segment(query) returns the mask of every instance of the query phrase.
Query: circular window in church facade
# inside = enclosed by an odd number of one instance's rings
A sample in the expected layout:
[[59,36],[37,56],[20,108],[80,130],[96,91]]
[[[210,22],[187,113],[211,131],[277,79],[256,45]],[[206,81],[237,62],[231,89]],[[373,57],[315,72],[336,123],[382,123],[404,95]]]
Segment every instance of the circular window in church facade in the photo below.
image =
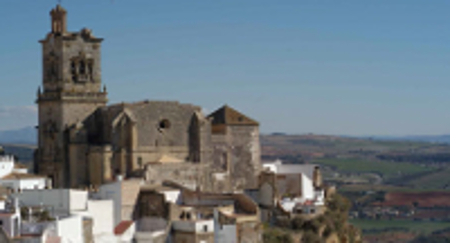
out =
[[168,119],[164,119],[160,121],[159,124],[159,128],[162,129],[166,129],[170,128],[171,124],[169,120]]

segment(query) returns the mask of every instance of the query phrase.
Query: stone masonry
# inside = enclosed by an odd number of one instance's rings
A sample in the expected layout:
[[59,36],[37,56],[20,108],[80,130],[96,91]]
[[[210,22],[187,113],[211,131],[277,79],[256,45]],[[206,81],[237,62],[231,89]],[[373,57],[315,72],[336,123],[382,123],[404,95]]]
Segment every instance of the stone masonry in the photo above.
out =
[[58,4],[50,13],[52,29],[41,42],[43,53],[43,68],[42,85],[37,94],[37,103],[39,108],[38,145],[35,155],[35,167],[38,173],[51,177],[55,187],[80,187],[97,186],[114,180],[119,176],[126,178],[140,178],[149,183],[160,183],[166,180],[171,180],[190,188],[211,191],[233,191],[256,187],[256,178],[261,170],[260,159],[259,124],[255,121],[230,107],[225,106],[207,116],[202,113],[201,107],[172,101],[146,101],[108,105],[106,88],[102,89],[101,70],[101,38],[94,37],[90,29],[83,29],[78,32],[67,32],[67,12]]

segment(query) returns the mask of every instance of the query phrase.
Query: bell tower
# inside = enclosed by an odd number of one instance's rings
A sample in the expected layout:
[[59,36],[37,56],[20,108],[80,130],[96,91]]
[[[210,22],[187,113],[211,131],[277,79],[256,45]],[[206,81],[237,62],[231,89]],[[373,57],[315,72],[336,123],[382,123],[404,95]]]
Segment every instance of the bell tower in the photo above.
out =
[[50,13],[51,17],[51,25],[52,33],[59,34],[65,33],[67,30],[66,20],[67,11],[58,4],[55,9],[52,9]]
[[101,43],[103,39],[95,37],[90,29],[84,28],[77,32],[67,32],[67,11],[59,4],[50,11],[51,21],[51,30],[41,42],[42,48],[42,88],[38,89],[36,102],[38,106],[38,148],[35,154],[35,169],[37,173],[50,177],[55,187],[68,187],[70,178],[68,159],[68,129],[78,123],[82,123],[84,119],[98,108],[107,104],[107,94],[105,89],[101,90]]

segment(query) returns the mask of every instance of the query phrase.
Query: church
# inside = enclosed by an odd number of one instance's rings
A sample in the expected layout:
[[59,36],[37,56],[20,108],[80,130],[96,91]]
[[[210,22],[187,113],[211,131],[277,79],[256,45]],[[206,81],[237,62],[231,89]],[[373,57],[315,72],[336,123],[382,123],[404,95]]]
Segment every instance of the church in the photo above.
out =
[[108,104],[108,91],[102,86],[101,65],[101,46],[103,39],[94,36],[91,30],[84,28],[77,32],[67,32],[67,11],[59,5],[50,11],[51,21],[51,30],[41,42],[43,66],[42,85],[38,90],[36,102],[38,106],[38,147],[35,153],[34,167],[36,173],[49,177],[56,188],[78,188],[95,187],[119,179],[139,178],[150,184],[169,180],[196,190],[230,192],[256,187],[258,175],[261,171],[259,131],[259,123],[234,109],[226,105],[210,114],[203,114],[200,106],[169,101],[154,101],[150,100],[128,103]]

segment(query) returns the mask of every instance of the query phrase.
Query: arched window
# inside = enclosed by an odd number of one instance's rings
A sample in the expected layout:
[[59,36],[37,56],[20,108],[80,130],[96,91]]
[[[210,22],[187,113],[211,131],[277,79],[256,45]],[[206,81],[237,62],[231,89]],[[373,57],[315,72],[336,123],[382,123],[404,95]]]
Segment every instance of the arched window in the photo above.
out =
[[49,61],[47,64],[48,68],[47,66],[47,77],[49,80],[52,76],[52,72],[53,62]]
[[71,62],[71,70],[72,80],[75,81],[76,81],[77,73],[77,68],[76,63],[73,59]]
[[93,73],[93,61],[92,60],[88,62],[88,71],[89,75],[91,75],[92,77]]
[[57,64],[55,62],[51,62],[50,67],[51,71],[50,72],[52,77],[55,77],[57,73]]
[[83,61],[80,61],[79,66],[79,71],[81,75],[86,74],[86,70],[85,61],[81,60]]

